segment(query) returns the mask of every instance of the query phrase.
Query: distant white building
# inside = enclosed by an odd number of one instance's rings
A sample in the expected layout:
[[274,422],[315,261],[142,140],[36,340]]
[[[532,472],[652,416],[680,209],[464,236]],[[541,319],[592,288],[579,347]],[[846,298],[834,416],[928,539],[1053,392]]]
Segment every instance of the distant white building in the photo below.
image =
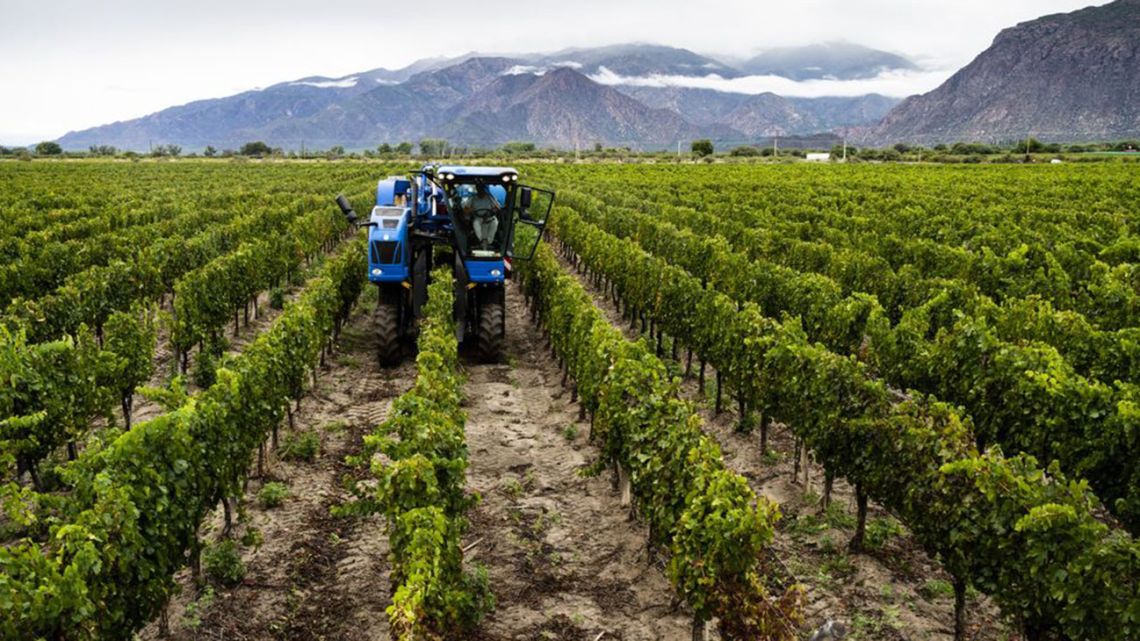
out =
[[806,153],[806,160],[810,162],[828,162],[831,158],[831,153]]

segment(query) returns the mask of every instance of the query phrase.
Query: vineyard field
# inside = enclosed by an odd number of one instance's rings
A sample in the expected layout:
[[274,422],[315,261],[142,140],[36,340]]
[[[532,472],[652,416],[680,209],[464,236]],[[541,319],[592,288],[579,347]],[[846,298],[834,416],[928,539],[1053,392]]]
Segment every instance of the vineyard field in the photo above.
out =
[[365,233],[349,225],[333,201],[341,193],[362,213],[374,204],[377,180],[415,168],[369,161],[301,162],[180,159],[166,162],[74,161],[0,164],[0,639],[292,639],[397,640],[808,639],[840,628],[846,640],[1140,641],[1140,176],[1130,164],[944,166],[888,164],[520,163],[521,181],[558,192],[541,242],[532,260],[516,259],[506,288],[504,354],[487,364],[460,350],[453,313],[458,286],[449,268],[432,272],[422,319],[402,364],[379,363],[377,292],[368,281]]

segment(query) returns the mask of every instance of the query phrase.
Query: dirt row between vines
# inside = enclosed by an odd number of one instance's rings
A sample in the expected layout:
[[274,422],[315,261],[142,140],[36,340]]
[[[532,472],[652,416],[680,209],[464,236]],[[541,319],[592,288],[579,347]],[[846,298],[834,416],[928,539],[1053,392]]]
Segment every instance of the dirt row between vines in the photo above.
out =
[[[726,464],[746,478],[755,492],[779,504],[782,515],[772,547],[785,572],[806,588],[805,634],[831,620],[845,623],[848,639],[918,641],[952,641],[954,626],[953,594],[948,575],[931,559],[900,523],[872,501],[868,509],[866,549],[863,553],[849,553],[846,547],[854,532],[856,506],[853,487],[842,480],[835,480],[828,511],[821,508],[824,475],[822,465],[810,464],[810,489],[795,475],[794,436],[787,427],[776,423],[769,431],[769,455],[762,456],[758,433],[747,434],[737,431],[740,421],[733,399],[725,393],[721,414],[714,411],[715,369],[706,367],[706,390],[698,389],[698,359],[693,356],[692,375],[683,379],[681,392],[694,403],[705,424],[706,431],[720,444]],[[971,640],[1009,640],[1018,638],[1002,621],[997,608],[986,596],[970,592],[967,605]],[[639,339],[639,331],[621,316],[619,308],[561,255],[562,266],[582,284],[608,320],[631,340]],[[673,366],[679,375],[684,373],[686,354],[682,347]],[[671,340],[666,339],[665,359],[671,358]]]
[[[468,567],[484,566],[498,604],[471,637],[477,639],[651,640],[688,638],[690,616],[677,604],[657,558],[647,557],[645,529],[630,519],[608,477],[584,478],[578,471],[598,455],[587,442],[588,430],[561,384],[561,376],[538,330],[532,326],[518,291],[511,286],[507,298],[507,340],[503,362],[492,366],[465,362],[469,489],[483,498],[469,514],[471,526],[464,540]],[[313,462],[279,460],[271,455],[267,478],[251,480],[232,533],[246,573],[239,585],[197,591],[188,568],[177,577],[180,590],[168,610],[169,638],[179,640],[270,639],[387,640],[387,607],[390,603],[386,536],[382,517],[332,517],[328,510],[349,498],[343,478],[365,479],[368,472],[347,467],[343,457],[360,452],[363,436],[386,417],[393,399],[409,387],[416,371],[410,355],[398,369],[382,369],[376,365],[370,289],[343,332],[335,356],[320,369],[318,389],[304,398],[296,418],[296,431],[317,433],[322,446]],[[257,502],[258,491],[270,480],[287,484],[290,495],[280,507],[264,508]],[[203,527],[205,541],[219,541],[224,522],[220,509]],[[160,621],[153,621],[140,636],[146,640],[162,638]]]
[[470,514],[472,526],[465,544],[473,546],[466,560],[485,565],[499,605],[480,628],[477,639],[625,640],[688,639],[691,616],[673,605],[673,592],[655,556],[647,554],[647,529],[630,519],[607,475],[587,479],[578,472],[597,458],[598,450],[588,443],[588,423],[578,420],[579,408],[561,384],[562,377],[539,331],[531,324],[519,290],[511,286],[507,298],[507,334],[504,365],[468,365],[466,436],[470,453],[468,488],[481,494],[483,500]]

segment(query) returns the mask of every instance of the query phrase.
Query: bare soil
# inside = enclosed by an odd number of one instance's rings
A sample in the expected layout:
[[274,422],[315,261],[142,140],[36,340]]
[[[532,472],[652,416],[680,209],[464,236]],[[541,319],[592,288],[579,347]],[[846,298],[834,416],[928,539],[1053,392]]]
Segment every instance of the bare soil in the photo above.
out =
[[688,638],[690,616],[673,606],[673,592],[655,557],[647,554],[646,530],[628,516],[608,477],[584,478],[579,471],[599,455],[588,442],[588,424],[578,419],[579,408],[562,385],[562,376],[538,330],[531,325],[519,292],[513,287],[508,295],[506,355],[502,365],[468,365],[466,433],[470,454],[468,486],[483,498],[471,512],[467,562],[486,565],[498,606],[479,629],[479,639],[651,640]]

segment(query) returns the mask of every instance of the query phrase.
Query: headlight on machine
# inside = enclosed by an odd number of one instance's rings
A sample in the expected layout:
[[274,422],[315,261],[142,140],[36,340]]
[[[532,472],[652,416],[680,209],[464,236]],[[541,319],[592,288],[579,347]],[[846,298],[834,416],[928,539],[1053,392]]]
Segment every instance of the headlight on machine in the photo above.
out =
[[382,275],[383,271],[379,268],[374,268],[370,271],[373,276],[377,276]]
[[495,277],[499,277],[502,273],[501,270],[497,269],[491,269],[490,272],[491,276]]

